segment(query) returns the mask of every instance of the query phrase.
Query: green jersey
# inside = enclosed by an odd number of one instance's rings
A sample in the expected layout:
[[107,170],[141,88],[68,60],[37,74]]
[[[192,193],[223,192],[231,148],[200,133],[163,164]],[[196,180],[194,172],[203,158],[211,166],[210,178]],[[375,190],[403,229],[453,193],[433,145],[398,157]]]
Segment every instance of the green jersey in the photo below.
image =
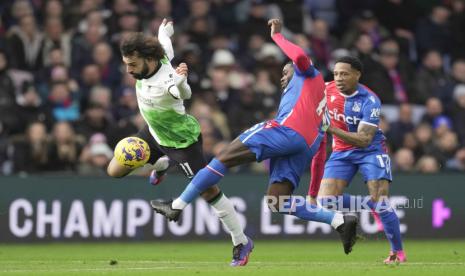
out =
[[185,148],[196,142],[199,138],[200,128],[198,121],[193,116],[186,114],[183,99],[190,98],[190,87],[187,96],[180,94],[178,88],[184,87],[188,86],[185,77],[182,81],[169,62],[167,57],[161,60],[161,67],[151,78],[136,81],[136,91],[138,104],[141,114],[148,125],[150,133],[159,144],[166,147]]

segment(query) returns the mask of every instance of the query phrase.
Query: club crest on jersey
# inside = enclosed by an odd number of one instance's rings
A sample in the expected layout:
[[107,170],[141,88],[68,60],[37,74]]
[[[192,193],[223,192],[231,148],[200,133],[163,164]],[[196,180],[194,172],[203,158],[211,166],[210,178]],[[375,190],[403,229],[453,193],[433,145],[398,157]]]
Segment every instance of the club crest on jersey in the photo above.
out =
[[352,109],[352,111],[356,112],[360,112],[361,108],[361,102],[354,102]]
[[336,97],[333,95],[330,97],[330,102],[334,102],[334,101]]

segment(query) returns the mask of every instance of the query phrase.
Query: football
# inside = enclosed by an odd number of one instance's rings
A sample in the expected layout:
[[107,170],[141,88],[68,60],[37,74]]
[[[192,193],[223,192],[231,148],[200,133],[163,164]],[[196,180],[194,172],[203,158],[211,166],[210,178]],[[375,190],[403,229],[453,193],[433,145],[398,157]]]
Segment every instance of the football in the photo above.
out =
[[150,150],[149,146],[146,141],[140,138],[136,137],[127,137],[119,141],[114,150],[114,155],[119,164],[123,165],[124,167],[132,169],[144,166],[150,157]]

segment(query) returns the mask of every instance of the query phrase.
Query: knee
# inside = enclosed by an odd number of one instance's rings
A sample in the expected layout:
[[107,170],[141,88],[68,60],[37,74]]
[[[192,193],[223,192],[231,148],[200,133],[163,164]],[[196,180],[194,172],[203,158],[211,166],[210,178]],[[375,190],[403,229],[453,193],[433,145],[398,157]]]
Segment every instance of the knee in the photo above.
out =
[[227,150],[222,151],[216,158],[219,161],[224,165],[229,168],[230,167],[230,163],[231,159],[229,156],[229,152],[228,154]]

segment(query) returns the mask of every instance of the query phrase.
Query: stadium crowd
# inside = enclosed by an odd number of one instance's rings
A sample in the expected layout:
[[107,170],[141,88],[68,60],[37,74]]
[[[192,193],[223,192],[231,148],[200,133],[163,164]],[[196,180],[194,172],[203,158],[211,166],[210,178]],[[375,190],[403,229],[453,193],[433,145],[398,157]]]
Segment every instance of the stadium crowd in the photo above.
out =
[[[205,155],[210,158],[219,152],[227,142],[255,123],[273,117],[280,99],[279,83],[284,57],[269,37],[268,18],[281,17],[285,25],[284,35],[306,50],[327,81],[332,79],[331,71],[335,58],[349,54],[359,57],[365,67],[361,81],[377,93],[383,103],[381,127],[385,133],[394,171],[432,173],[444,170],[465,171],[465,0],[459,0],[273,0],[112,0],[11,0],[0,3],[0,175],[53,172],[102,176],[113,153],[112,149],[120,139],[135,133],[145,124],[138,111],[134,79],[126,73],[119,52],[119,43],[129,32],[138,31],[155,35],[163,18],[173,19],[175,28],[173,40],[175,52],[174,64],[185,62],[189,65],[189,81],[194,95],[188,103],[189,110],[201,123]],[[265,166],[241,168],[262,171]]]

